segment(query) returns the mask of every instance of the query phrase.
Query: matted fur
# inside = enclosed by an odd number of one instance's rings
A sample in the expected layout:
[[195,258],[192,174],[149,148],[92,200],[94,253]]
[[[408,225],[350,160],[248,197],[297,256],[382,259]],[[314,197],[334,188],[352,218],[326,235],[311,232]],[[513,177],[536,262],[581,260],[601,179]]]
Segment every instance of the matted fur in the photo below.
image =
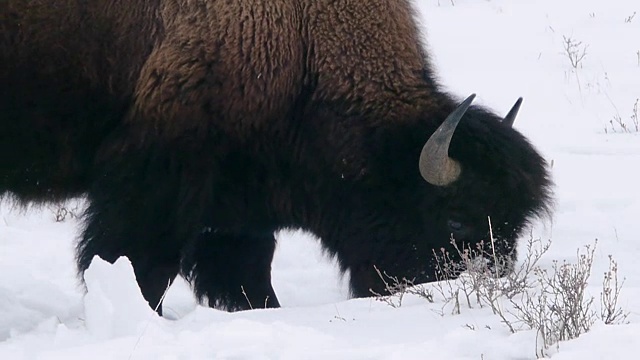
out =
[[353,296],[367,296],[384,288],[373,267],[421,282],[434,280],[432,249],[448,248],[450,235],[470,243],[487,239],[487,217],[491,215],[501,254],[514,256],[515,241],[532,217],[545,214],[550,208],[550,182],[545,161],[519,132],[501,123],[499,116],[476,106],[469,109],[454,134],[449,154],[463,166],[461,178],[446,187],[434,187],[423,180],[417,168],[421,147],[459,101],[438,88],[408,0],[92,0],[2,0],[0,8],[0,193],[10,193],[24,203],[57,201],[85,194],[89,201],[77,255],[79,272],[85,271],[95,254],[110,262],[123,255],[131,259],[142,291],[151,306],[157,306],[167,283],[181,272],[192,282],[197,297],[231,310],[249,308],[241,287],[252,304],[279,305],[269,277],[275,245],[274,231],[286,228],[300,228],[318,235],[326,252],[336,256],[343,271],[349,271]]

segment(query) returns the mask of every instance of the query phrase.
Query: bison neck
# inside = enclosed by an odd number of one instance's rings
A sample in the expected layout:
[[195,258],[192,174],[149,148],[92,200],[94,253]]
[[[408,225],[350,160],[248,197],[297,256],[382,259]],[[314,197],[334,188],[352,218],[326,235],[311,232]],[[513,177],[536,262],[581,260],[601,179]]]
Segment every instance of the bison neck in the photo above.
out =
[[[423,226],[407,226],[406,222],[417,222],[418,214],[409,210],[418,208],[416,193],[426,186],[417,168],[421,149],[429,134],[437,125],[421,119],[420,112],[401,122],[389,117],[389,125],[378,126],[369,122],[366,117],[340,114],[334,111],[335,107],[315,105],[306,113],[285,131],[262,133],[246,142],[235,142],[229,139],[217,141],[215,168],[213,175],[214,189],[211,225],[231,231],[244,232],[268,232],[286,228],[303,229],[323,238],[326,244],[334,244],[331,250],[336,251],[338,246],[351,243],[341,239],[352,237],[384,238],[386,242],[398,238],[415,238],[421,235],[415,232],[403,234],[400,229],[415,229]],[[385,233],[369,230],[379,227],[385,229]]]

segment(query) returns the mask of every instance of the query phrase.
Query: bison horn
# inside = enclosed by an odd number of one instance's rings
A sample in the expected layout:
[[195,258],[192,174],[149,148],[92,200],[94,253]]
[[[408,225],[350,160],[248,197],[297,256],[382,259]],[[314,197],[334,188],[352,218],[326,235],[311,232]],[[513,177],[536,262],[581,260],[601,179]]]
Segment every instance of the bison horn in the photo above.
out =
[[504,118],[502,122],[510,127],[512,127],[514,123],[522,103],[523,99],[522,97],[519,97],[516,102],[508,113]]
[[421,153],[419,161],[419,169],[422,176],[428,183],[437,186],[445,186],[457,180],[461,172],[461,167],[459,163],[449,157],[448,152],[451,139],[458,124],[475,97],[475,94],[472,94],[465,100],[452,112],[448,116],[440,126],[431,136],[424,146]]

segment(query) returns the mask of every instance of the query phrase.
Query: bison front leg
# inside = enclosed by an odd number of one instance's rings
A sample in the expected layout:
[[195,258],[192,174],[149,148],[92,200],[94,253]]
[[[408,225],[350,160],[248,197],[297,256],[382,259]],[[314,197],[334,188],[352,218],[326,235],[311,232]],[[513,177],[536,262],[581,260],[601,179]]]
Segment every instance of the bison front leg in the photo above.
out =
[[77,250],[78,270],[82,272],[87,269],[94,256],[98,255],[106,261],[113,262],[120,256],[128,257],[134,268],[137,281],[143,295],[153,309],[157,307],[160,316],[162,312],[160,300],[168,285],[178,275],[182,251],[186,244],[197,235],[204,205],[210,199],[206,184],[210,182],[205,166],[198,166],[182,152],[157,145],[152,148],[143,148],[123,154],[110,156],[100,168],[88,193],[89,206],[85,215],[86,225]]
[[231,311],[245,310],[255,308],[274,308],[280,305],[271,283],[271,265],[276,245],[276,241],[273,233],[269,232],[261,234],[235,234],[205,227],[196,242],[191,245],[185,255],[182,266],[184,275],[191,283],[199,300],[207,299],[210,307],[221,307]]
[[349,245],[339,249],[336,253],[341,271],[349,273],[350,295],[355,298],[363,298],[378,295],[388,295],[393,286],[396,278],[400,281],[404,278],[412,281],[418,272],[412,270],[411,261],[397,252],[398,248],[381,246],[378,241],[361,241],[349,242],[345,240],[341,243]]
[[84,272],[89,266],[92,260],[96,255],[106,261],[113,263],[119,256],[126,256],[132,262],[137,282],[144,297],[152,308],[157,308],[158,315],[163,315],[160,300],[167,287],[174,279],[179,271],[180,253],[178,248],[172,244],[173,240],[167,231],[162,229],[162,225],[141,217],[154,216],[148,213],[153,210],[136,206],[127,206],[121,197],[108,203],[101,201],[93,201],[89,208],[89,218],[83,237],[79,243],[77,259],[79,272]]

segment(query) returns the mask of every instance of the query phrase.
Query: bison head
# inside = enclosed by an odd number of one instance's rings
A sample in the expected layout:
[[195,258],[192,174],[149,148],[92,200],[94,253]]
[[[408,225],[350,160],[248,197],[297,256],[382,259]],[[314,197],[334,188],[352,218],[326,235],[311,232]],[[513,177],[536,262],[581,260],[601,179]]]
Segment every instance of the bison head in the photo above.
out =
[[[516,254],[516,242],[523,229],[533,217],[548,214],[550,199],[550,183],[545,161],[525,138],[512,127],[522,102],[520,97],[502,120],[490,112],[478,107],[470,107],[476,94],[472,94],[450,113],[445,120],[430,137],[424,146],[420,155],[418,169],[425,182],[423,191],[436,193],[436,197],[424,196],[430,203],[425,206],[429,213],[424,215],[428,222],[434,222],[430,227],[434,239],[450,238],[459,249],[469,249],[482,251],[486,254],[497,255],[486,257],[489,262],[500,259],[500,274],[510,269]],[[460,256],[450,242],[444,246],[431,248],[437,252],[447,251],[454,261]]]
[[[460,259],[452,241],[461,249],[481,250],[497,256],[486,258],[490,262],[499,258],[501,274],[510,269],[516,256],[516,243],[523,230],[533,218],[549,214],[551,199],[551,185],[546,162],[525,137],[512,127],[522,101],[521,97],[504,118],[478,106],[470,106],[475,96],[471,95],[452,111],[442,110],[446,118],[426,140],[417,140],[411,145],[401,141],[392,142],[401,148],[386,149],[395,160],[410,147],[422,149],[417,163],[405,158],[395,161],[384,160],[387,164],[382,172],[387,178],[397,174],[397,180],[393,181],[397,188],[384,204],[388,209],[383,222],[394,221],[393,233],[383,233],[380,225],[375,236],[387,245],[378,246],[375,266],[390,275],[411,278],[417,283],[436,280],[437,265],[434,255],[447,252],[453,262]],[[372,289],[384,291],[375,275],[367,281]],[[417,138],[420,134],[404,134],[397,135],[396,139]],[[380,209],[380,204],[369,202],[368,207]],[[366,276],[353,271],[351,276]],[[395,186],[386,183],[387,188]]]

